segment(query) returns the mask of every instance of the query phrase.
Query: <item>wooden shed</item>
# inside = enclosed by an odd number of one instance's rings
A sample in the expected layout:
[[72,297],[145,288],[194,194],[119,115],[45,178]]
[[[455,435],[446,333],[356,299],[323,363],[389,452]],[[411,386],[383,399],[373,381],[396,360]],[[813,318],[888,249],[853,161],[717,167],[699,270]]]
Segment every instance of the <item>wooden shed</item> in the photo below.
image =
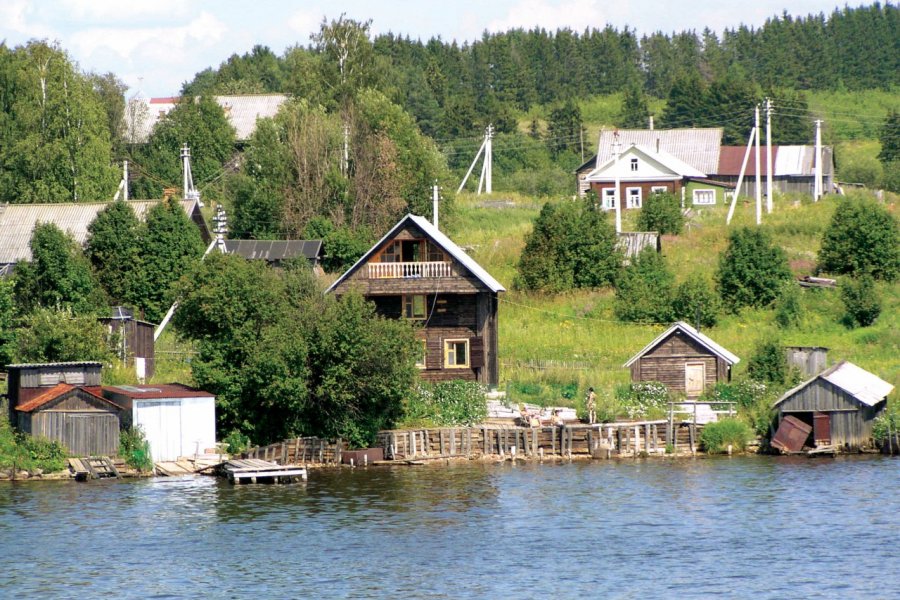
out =
[[105,325],[110,336],[117,336],[116,352],[120,359],[128,366],[134,366],[137,378],[141,381],[154,377],[155,371],[155,341],[154,336],[156,325],[136,318],[133,311],[127,308],[119,306],[113,308],[111,316],[97,319]]
[[100,386],[102,363],[91,361],[77,362],[37,363],[7,365],[8,378],[9,416],[10,423],[15,426],[19,420],[15,408],[43,394],[49,389],[61,383],[78,386]]
[[705,389],[719,382],[728,382],[731,378],[731,369],[740,359],[705,335],[701,333],[686,323],[678,321],[661,334],[630,359],[624,366],[631,369],[631,378],[633,382],[657,381],[664,383],[672,392],[682,392],[689,398],[695,398],[701,395]]
[[18,428],[24,432],[59,442],[68,449],[69,453],[76,456],[113,455],[118,454],[120,422],[118,406],[100,396],[100,389],[60,383],[26,402],[15,407]]
[[779,430],[790,415],[812,427],[812,437],[806,441],[806,445],[819,446],[833,446],[846,450],[853,450],[872,445],[873,420],[884,411],[888,395],[894,389],[892,385],[848,361],[842,361],[785,393],[774,405],[778,412]]

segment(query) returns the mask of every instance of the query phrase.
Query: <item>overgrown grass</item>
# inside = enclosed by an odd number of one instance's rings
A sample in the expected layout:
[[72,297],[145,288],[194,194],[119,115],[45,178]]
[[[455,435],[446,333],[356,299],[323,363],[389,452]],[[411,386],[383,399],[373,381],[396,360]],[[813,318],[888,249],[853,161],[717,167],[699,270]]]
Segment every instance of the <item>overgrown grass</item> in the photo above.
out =
[[718,454],[725,453],[729,444],[734,451],[743,451],[753,438],[753,430],[745,423],[737,419],[724,419],[717,422],[708,423],[704,426],[700,435],[700,444],[708,454]]
[[845,91],[823,91],[807,92],[809,110],[825,120],[825,135],[826,143],[840,141],[877,138],[885,118],[890,109],[900,110],[900,97],[896,90],[885,91],[881,90]]

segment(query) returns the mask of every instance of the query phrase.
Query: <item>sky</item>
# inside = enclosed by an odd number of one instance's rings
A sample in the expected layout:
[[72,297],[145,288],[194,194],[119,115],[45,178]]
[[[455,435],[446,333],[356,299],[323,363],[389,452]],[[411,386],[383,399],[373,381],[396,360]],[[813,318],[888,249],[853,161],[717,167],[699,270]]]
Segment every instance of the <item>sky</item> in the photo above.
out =
[[603,28],[608,24],[622,30],[627,26],[641,35],[661,31],[669,33],[708,27],[718,32],[742,23],[756,27],[786,10],[793,16],[832,12],[838,5],[835,0],[696,0],[689,2],[650,0],[442,0],[252,0],[0,0],[0,40],[13,47],[34,38],[56,41],[84,71],[113,72],[129,86],[129,96],[138,93],[148,97],[177,95],[183,83],[207,67],[215,68],[234,53],[243,54],[257,44],[267,45],[279,56],[288,46],[310,44],[309,34],[318,30],[323,19],[334,20],[342,14],[357,21],[371,20],[372,34],[391,32],[424,40],[439,36],[445,41],[474,41],[484,33],[539,26],[549,30],[566,27],[581,32],[587,27]]

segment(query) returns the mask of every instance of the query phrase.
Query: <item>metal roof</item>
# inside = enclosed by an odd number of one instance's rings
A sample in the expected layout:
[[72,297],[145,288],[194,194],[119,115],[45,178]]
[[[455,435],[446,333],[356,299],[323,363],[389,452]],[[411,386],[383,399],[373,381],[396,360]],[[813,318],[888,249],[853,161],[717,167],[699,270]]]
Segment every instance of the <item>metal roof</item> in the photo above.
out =
[[634,362],[652,349],[666,338],[672,333],[678,329],[730,364],[735,364],[740,361],[739,357],[730,352],[707,336],[701,333],[683,321],[678,321],[657,337],[629,360],[623,367],[628,367]]
[[[634,144],[620,153],[619,160],[620,179],[622,182],[662,178],[644,172],[636,173],[629,170],[623,163],[630,156],[639,155],[649,164],[654,163],[663,170],[668,170],[673,175],[680,177],[692,177],[699,178],[706,177],[706,173],[702,172],[669,153],[662,150],[657,151],[648,147]],[[616,158],[613,156],[603,162],[586,176],[586,181],[614,181],[615,173],[608,170],[615,164]]]
[[168,384],[142,385],[133,386],[129,385],[125,386],[103,386],[102,391],[108,391],[134,399],[174,399],[181,398],[214,397],[214,394],[179,383],[172,383]]
[[[246,95],[232,95],[214,96],[215,101],[222,107],[229,122],[235,129],[237,141],[247,141],[255,130],[257,118],[274,117],[283,103],[289,98],[285,94],[248,94]],[[145,143],[157,123],[174,108],[180,100],[178,96],[164,98],[137,98],[130,101],[133,105],[126,107],[125,114],[126,130],[130,139],[137,143]]]
[[322,240],[286,240],[282,241],[260,240],[224,240],[225,252],[231,254],[237,254],[247,259],[256,259],[270,261],[281,261],[301,256],[311,261],[316,261],[322,254]]
[[[775,177],[805,176],[810,177],[814,176],[815,146],[811,145],[782,145],[772,147],[773,155],[773,173]],[[719,163],[716,171],[709,173],[713,175],[725,175],[737,177],[740,173],[740,169],[746,152],[746,146],[721,146]],[[823,145],[823,174],[831,173],[831,148]],[[744,177],[753,177],[756,173],[754,156],[751,148],[751,155],[748,159]],[[761,147],[760,174],[764,177],[767,173],[765,147]]]
[[[710,172],[710,175],[726,175],[736,177],[740,175],[740,171],[746,152],[746,146],[722,146],[720,152],[719,164],[715,171]],[[755,177],[756,173],[754,156],[755,152],[751,148],[751,154],[748,159],[745,171],[745,177]],[[765,148],[761,148],[760,161],[761,175],[767,175],[767,165]],[[779,148],[773,145],[773,169],[775,173],[778,173],[775,163],[779,154]]]
[[[71,234],[82,247],[88,239],[88,227],[100,211],[110,204],[110,202],[92,202],[86,203],[33,204],[0,204],[0,264],[5,264],[31,260],[30,242],[34,228],[39,223],[53,223],[62,230]],[[139,220],[144,220],[150,209],[161,201],[157,200],[130,200],[126,202],[134,211]],[[197,200],[180,200],[180,204],[190,218],[197,207]]]
[[623,252],[625,259],[629,259],[637,257],[645,248],[651,248],[658,253],[661,249],[660,240],[660,236],[658,232],[621,232],[617,234],[616,247]]
[[[714,173],[718,165],[723,130],[719,128],[694,128],[688,129],[618,130],[618,140],[624,149],[633,144],[654,150],[658,149],[671,155],[697,170],[707,174]],[[616,132],[612,130],[602,130],[599,141],[597,164],[603,164],[613,157],[613,147]]]
[[869,372],[848,361],[841,361],[837,364],[786,392],[773,406],[777,406],[799,391],[820,378],[843,390],[862,403],[868,406],[874,406],[886,398],[893,390],[894,386]]
[[41,394],[15,407],[16,411],[27,412],[31,412],[75,390],[81,390],[95,399],[100,401],[117,409],[121,408],[99,394],[100,387],[92,386],[76,386],[64,383],[60,383]]
[[385,242],[395,236],[397,232],[410,220],[417,226],[435,243],[459,262],[487,287],[493,292],[499,292],[506,291],[504,287],[458,246],[429,221],[423,217],[407,214],[349,269],[331,285],[327,288],[326,293],[330,292],[343,282],[362,265],[366,263]]
[[30,363],[10,364],[6,366],[7,369],[14,368],[20,369],[33,368],[44,368],[67,367],[92,366],[102,367],[102,362],[98,361],[76,361],[72,362],[62,362],[40,363]]

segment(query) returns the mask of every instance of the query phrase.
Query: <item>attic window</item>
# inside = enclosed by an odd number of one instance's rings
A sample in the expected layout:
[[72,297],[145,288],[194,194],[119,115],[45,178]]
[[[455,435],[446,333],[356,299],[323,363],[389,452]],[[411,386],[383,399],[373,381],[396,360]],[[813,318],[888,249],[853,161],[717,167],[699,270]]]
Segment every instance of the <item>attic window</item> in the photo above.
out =
[[634,172],[638,171],[638,159],[636,158],[631,158],[630,161],[630,169],[633,173]]

